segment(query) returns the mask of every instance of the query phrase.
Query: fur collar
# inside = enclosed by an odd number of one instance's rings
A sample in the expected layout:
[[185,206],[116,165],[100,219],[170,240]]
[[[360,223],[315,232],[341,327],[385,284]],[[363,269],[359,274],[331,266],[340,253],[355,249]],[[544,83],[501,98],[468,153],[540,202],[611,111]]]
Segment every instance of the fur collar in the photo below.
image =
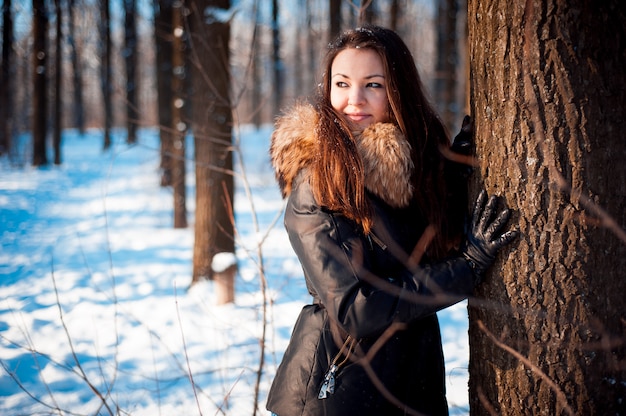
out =
[[[393,123],[376,123],[363,131],[357,139],[357,147],[365,169],[366,189],[392,206],[398,208],[408,206],[413,194],[413,187],[410,181],[414,166],[411,156],[411,148],[399,129]],[[293,182],[298,173],[313,163],[319,140],[317,136],[317,125],[319,117],[315,109],[309,104],[297,104],[292,110],[277,119],[270,147],[270,156],[283,197],[288,196],[291,192]]]

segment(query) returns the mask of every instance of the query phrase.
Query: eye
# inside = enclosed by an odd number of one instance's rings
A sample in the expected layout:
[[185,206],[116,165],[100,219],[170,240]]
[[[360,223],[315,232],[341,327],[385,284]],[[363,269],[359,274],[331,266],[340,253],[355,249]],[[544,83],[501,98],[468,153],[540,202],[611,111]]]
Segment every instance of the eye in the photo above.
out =
[[372,88],[384,88],[383,85],[383,84],[376,82],[371,82],[367,84],[367,87]]
[[348,87],[348,85],[347,83],[342,81],[339,81],[335,83],[335,86],[339,88],[344,88]]

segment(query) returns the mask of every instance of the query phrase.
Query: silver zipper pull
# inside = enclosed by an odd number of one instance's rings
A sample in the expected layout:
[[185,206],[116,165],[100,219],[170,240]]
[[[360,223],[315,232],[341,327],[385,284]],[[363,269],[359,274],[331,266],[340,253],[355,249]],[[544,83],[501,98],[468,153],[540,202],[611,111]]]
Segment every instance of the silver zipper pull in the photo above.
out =
[[336,364],[332,364],[330,368],[326,374],[318,395],[318,399],[323,399],[327,398],[327,394],[334,394],[335,388],[335,374],[338,368]]

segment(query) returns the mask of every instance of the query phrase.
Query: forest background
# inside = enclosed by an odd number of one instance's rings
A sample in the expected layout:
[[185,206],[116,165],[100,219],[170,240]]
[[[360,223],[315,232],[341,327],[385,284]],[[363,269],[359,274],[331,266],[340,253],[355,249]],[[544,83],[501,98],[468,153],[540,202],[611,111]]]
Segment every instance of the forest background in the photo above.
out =
[[[218,305],[234,302],[239,250],[235,181],[253,207],[252,177],[245,173],[243,131],[262,131],[282,109],[315,90],[322,47],[341,29],[369,21],[397,29],[411,47],[426,85],[448,128],[454,133],[463,113],[473,114],[477,158],[466,161],[476,167],[471,180],[472,194],[483,188],[503,196],[513,211],[512,221],[521,231],[519,242],[506,249],[469,304],[469,406],[473,414],[626,414],[626,281],[622,272],[626,269],[626,147],[624,143],[626,95],[626,3],[619,1],[496,0],[440,1],[350,1],[236,2],[223,1],[93,2],[33,0],[28,6],[3,0],[0,94],[0,151],[10,179],[16,171],[46,175],[50,163],[63,167],[61,133],[68,130],[97,141],[103,157],[117,156],[120,139],[131,152],[145,128],[156,127],[159,181],[171,201],[172,224],[175,230],[193,226],[190,288],[211,280]],[[255,413],[260,407],[268,317],[274,297],[268,296],[263,251],[266,236],[253,213],[248,224],[259,239],[246,253],[254,255],[261,297],[258,372],[254,392]],[[102,402],[110,399],[105,387]],[[12,377],[17,370],[4,368]]]
[[[340,29],[371,21],[395,28],[413,49],[428,90],[436,85],[437,41],[453,45],[454,56],[442,59],[452,82],[464,74],[463,65],[457,65],[456,35],[465,31],[457,2],[353,2],[295,1],[291,2],[67,1],[21,3],[3,1],[2,74],[0,81],[0,149],[3,166],[2,196],[4,297],[2,324],[3,411],[9,412],[173,414],[212,411],[228,414],[262,413],[264,396],[300,306],[309,300],[285,236],[274,229],[280,221],[281,205],[266,156],[272,121],[282,108],[314,93],[324,46]],[[467,412],[467,321],[462,305],[448,314],[453,366],[451,404],[457,412]],[[149,184],[144,196],[127,203],[125,193],[143,191],[115,177],[133,176],[136,183],[146,183],[146,160],[156,161],[154,179],[164,190],[157,197]],[[86,264],[72,266],[73,248],[47,247],[47,240],[65,241],[74,228],[89,244],[82,249]],[[101,198],[63,201],[62,194],[90,194],[106,166],[116,171],[103,177],[105,213],[90,210]],[[156,222],[157,228],[137,235],[129,224],[118,236],[118,224],[135,203],[142,213],[136,224]],[[77,208],[73,220],[47,216],[59,204]],[[130,253],[141,252],[136,267],[150,270],[121,274],[119,268],[133,261]],[[461,83],[448,106],[457,114],[466,94]],[[170,199],[172,234],[163,232],[164,199]],[[221,320],[206,302],[225,306],[231,319]],[[152,236],[181,256],[172,260],[166,249],[152,249]],[[76,321],[76,315],[89,316],[104,333]],[[170,313],[153,322],[155,302]],[[437,36],[437,18],[454,27]],[[48,306],[54,292],[60,315],[56,318]],[[98,243],[104,214],[107,248]],[[202,201],[202,183],[220,183],[203,194],[212,201]],[[101,264],[93,252],[108,253],[110,264]],[[46,237],[37,238],[29,233],[43,225]],[[157,362],[142,363],[149,349]],[[188,282],[179,269],[188,260]],[[241,199],[250,201],[253,209],[241,208]],[[193,227],[193,238],[178,232]],[[255,233],[262,234],[258,242],[247,242]],[[216,153],[228,155],[220,160],[209,160]],[[105,296],[107,308],[95,300]],[[215,109],[215,101],[228,103]],[[153,198],[150,209],[143,200]],[[210,124],[216,113],[223,117]],[[259,283],[259,294],[250,287]],[[140,336],[146,328],[150,339]]]
[[[161,184],[173,187],[174,227],[187,227],[184,150],[186,134],[191,133],[195,148],[196,204],[208,207],[196,214],[193,281],[214,277],[210,265],[214,254],[234,251],[229,208],[220,202],[220,197],[232,201],[233,187],[231,142],[233,126],[271,123],[282,109],[315,93],[324,46],[342,29],[371,22],[397,29],[413,50],[426,86],[433,92],[446,124],[460,124],[460,114],[467,110],[466,64],[464,43],[467,39],[463,5],[455,1],[424,2],[378,1],[353,2],[308,0],[288,2],[168,1],[149,2],[134,0],[89,2],[33,1],[31,6],[3,1],[3,48],[0,120],[0,151],[16,163],[48,164],[51,151],[54,164],[63,163],[60,150],[61,130],[71,127],[83,132],[90,127],[103,128],[103,150],[111,146],[111,127],[126,127],[128,143],[135,143],[137,127],[159,126],[161,142]],[[23,131],[32,131],[32,145],[19,149],[12,138]]]

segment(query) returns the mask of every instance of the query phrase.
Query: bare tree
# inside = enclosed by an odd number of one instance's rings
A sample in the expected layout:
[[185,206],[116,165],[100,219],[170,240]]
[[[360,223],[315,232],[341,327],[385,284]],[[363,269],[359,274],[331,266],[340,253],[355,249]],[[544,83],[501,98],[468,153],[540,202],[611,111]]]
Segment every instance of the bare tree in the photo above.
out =
[[[316,51],[319,49],[313,27],[312,4],[311,5],[312,0],[305,0],[306,26],[306,49],[308,52],[308,60],[305,72],[307,75],[304,82],[307,86],[305,91],[309,91],[314,86],[316,74],[318,70],[316,57],[317,57]],[[338,2],[341,0],[335,0]]]
[[70,48],[73,76],[73,93],[72,112],[75,118],[75,124],[81,134],[85,133],[85,124],[83,92],[83,74],[80,57],[79,48],[76,41],[76,25],[74,12],[76,7],[75,0],[68,0],[68,10],[69,14],[68,19],[68,27],[69,29],[68,40]]
[[457,73],[457,69],[459,62],[457,49],[458,39],[457,25],[458,7],[458,0],[438,0],[437,15],[437,47],[436,74],[434,87],[436,104],[439,106],[443,121],[450,131],[455,131],[455,128],[460,119],[458,116],[458,104],[456,101]]
[[255,1],[254,17],[255,15],[253,38],[251,52],[251,75],[252,85],[251,104],[253,113],[252,118],[254,124],[258,129],[261,125],[262,121],[262,86],[263,88],[261,77],[261,55],[262,51],[260,38],[261,39],[260,9]]
[[399,0],[391,0],[389,15],[389,28],[392,30],[397,31],[399,26],[398,21],[399,23],[401,6]]
[[504,253],[470,304],[470,381],[471,413],[512,415],[535,414],[617,415],[626,413],[626,312],[624,271],[626,267],[626,147],[622,133],[625,129],[626,68],[626,2],[615,0],[599,2],[573,0],[566,3],[550,0],[520,2],[469,0],[469,41],[472,75],[472,110],[475,117],[478,168],[474,186],[503,195],[514,212],[513,223],[522,232],[518,243]]
[[[212,267],[213,257],[219,253],[234,253],[233,194],[234,189],[232,143],[232,112],[230,96],[230,54],[229,50],[230,32],[230,21],[223,16],[228,13],[230,6],[229,0],[191,0],[190,7],[192,81],[192,128],[194,136],[196,169],[196,202],[192,284],[202,279],[212,279],[218,277]],[[221,287],[225,287],[227,296],[217,301],[221,303],[233,300],[234,272],[226,280],[217,282]]]
[[46,137],[47,131],[47,56],[48,16],[45,3],[45,0],[33,0],[33,69],[33,113],[32,124],[33,146],[33,154],[32,165],[37,166],[48,164],[47,155]]
[[62,99],[62,86],[61,88],[63,63],[62,54],[62,46],[63,36],[62,32],[63,16],[60,0],[54,0],[55,5],[56,19],[55,59],[55,75],[54,86],[55,92],[54,96],[53,119],[53,139],[54,165],[61,165],[61,136],[62,128],[61,124],[62,108],[63,104]]
[[172,82],[172,41],[173,33],[172,26],[173,0],[154,0],[155,17],[154,18],[154,26],[156,54],[156,70],[157,88],[158,92],[157,97],[157,106],[161,152],[161,159],[160,163],[161,175],[161,186],[170,186],[172,183],[171,172],[172,134],[172,102],[173,100],[171,80]]
[[272,0],[272,51],[273,95],[274,99],[273,106],[273,115],[277,115],[280,111],[282,103],[283,93],[283,86],[284,82],[283,77],[284,72],[281,54],[280,15],[278,0]]
[[0,105],[0,132],[0,155],[10,151],[12,139],[12,118],[13,90],[11,80],[11,69],[13,62],[13,45],[14,41],[13,24],[13,17],[11,8],[12,0],[4,0],[2,8],[3,23],[2,36],[2,61],[0,69],[0,101],[3,105]]
[[125,35],[124,57],[126,72],[126,113],[127,135],[127,143],[135,143],[137,140],[136,134],[138,121],[139,117],[137,96],[138,92],[137,66],[138,62],[138,41],[136,21],[137,5],[135,0],[124,0],[125,21],[124,25]]
[[100,75],[101,89],[103,101],[104,113],[104,142],[103,147],[106,151],[111,145],[111,128],[113,124],[113,110],[112,97],[113,89],[111,77],[112,69],[111,55],[112,49],[112,42],[110,32],[110,7],[109,0],[100,0],[100,10],[101,14],[100,27],[101,54],[100,69],[101,73]]
[[183,3],[177,0],[172,7],[172,23],[173,31],[172,54],[172,64],[173,72],[171,82],[172,91],[171,112],[172,116],[171,176],[174,204],[174,228],[187,228],[186,194],[186,177],[185,138],[187,130],[187,123],[184,114],[187,99],[186,95],[185,34],[183,18]]
[[361,0],[358,17],[358,25],[361,26],[365,24],[375,24],[377,17],[376,6],[376,2],[373,0]]
[[[341,14],[341,7],[342,3],[341,0],[329,0],[329,31],[328,35],[330,40],[336,38],[339,34],[341,30],[342,23]],[[307,7],[306,11],[308,16],[310,16],[310,8]],[[310,24],[308,27],[310,28]]]

